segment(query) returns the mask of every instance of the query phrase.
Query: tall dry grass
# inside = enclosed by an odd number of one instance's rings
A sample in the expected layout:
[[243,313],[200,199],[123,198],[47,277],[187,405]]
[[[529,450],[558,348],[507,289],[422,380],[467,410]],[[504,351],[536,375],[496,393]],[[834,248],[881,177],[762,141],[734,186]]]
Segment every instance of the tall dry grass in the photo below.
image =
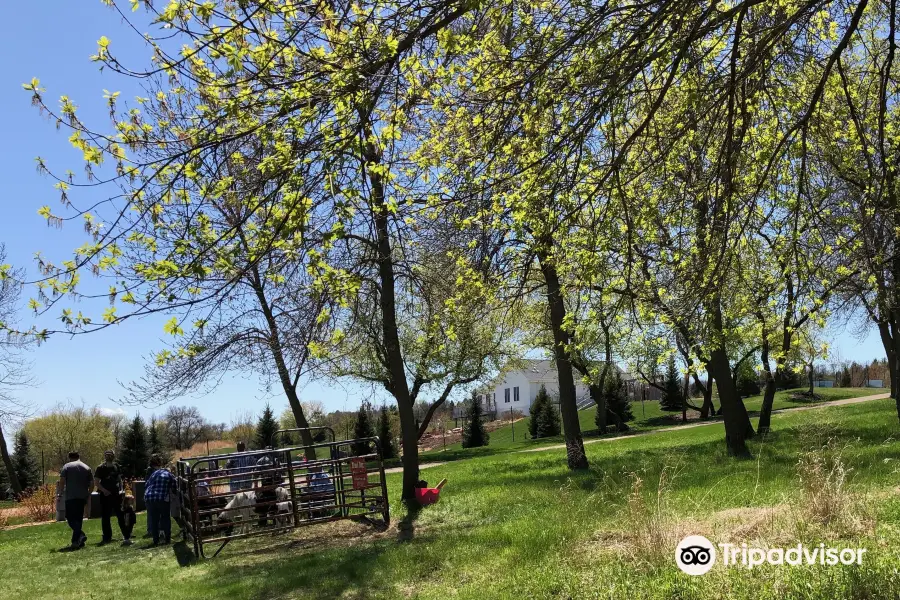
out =
[[25,513],[30,522],[39,522],[51,520],[55,512],[55,506],[56,496],[54,487],[48,484],[35,488],[21,498],[19,505],[25,509]]
[[676,542],[676,525],[671,504],[672,487],[674,471],[671,467],[665,467],[661,470],[655,489],[647,493],[644,479],[637,473],[630,473],[631,483],[624,507],[620,515],[622,528],[627,532],[626,547],[632,559],[652,564],[660,564],[671,559],[671,552]]
[[852,470],[846,463],[843,456],[845,447],[838,446],[832,439],[821,446],[800,455],[796,467],[800,493],[797,509],[797,524],[799,529],[818,528],[845,535],[855,535],[870,530],[873,525],[874,518],[869,508],[870,504],[864,494],[854,492],[851,488],[849,480]]

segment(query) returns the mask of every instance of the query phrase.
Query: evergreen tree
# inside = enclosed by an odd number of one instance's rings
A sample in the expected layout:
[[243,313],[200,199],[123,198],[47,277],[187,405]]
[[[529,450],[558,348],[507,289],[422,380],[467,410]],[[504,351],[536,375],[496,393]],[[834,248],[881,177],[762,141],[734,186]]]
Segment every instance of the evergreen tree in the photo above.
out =
[[489,442],[489,435],[486,430],[482,421],[483,411],[481,404],[478,400],[477,395],[473,392],[472,396],[466,407],[465,423],[462,440],[462,448],[468,448],[487,446]]
[[681,379],[676,368],[674,356],[670,356],[668,363],[666,377],[663,392],[660,401],[660,406],[663,411],[682,411],[684,402],[682,392]]
[[272,445],[275,435],[279,428],[278,423],[275,418],[272,410],[269,404],[266,404],[262,415],[257,425],[254,442],[254,449],[264,449]]
[[163,453],[163,449],[159,435],[157,421],[155,417],[151,417],[151,423],[150,421],[148,443],[150,455]]
[[381,444],[382,458],[385,459],[395,458],[397,455],[395,446],[393,433],[391,427],[390,416],[386,406],[382,406],[379,413],[378,428],[378,436]]
[[530,408],[529,432],[532,439],[539,438],[538,432],[540,427],[540,421],[541,417],[545,411],[545,406],[551,402],[544,385],[541,386]]
[[[631,406],[631,402],[628,396],[625,383],[617,369],[605,378],[603,389],[606,407],[606,424],[615,423],[618,431],[628,431],[626,423],[634,419]],[[602,422],[600,418],[598,405],[595,421],[599,429]]]
[[149,461],[150,451],[147,439],[147,431],[142,418],[138,414],[126,429],[122,441],[122,448],[118,460],[122,477],[126,479],[140,478],[145,475]]
[[786,364],[782,376],[782,387],[785,389],[790,389],[802,387],[804,386],[801,375],[802,370],[795,370],[795,365],[791,364]]
[[736,384],[739,395],[743,397],[748,396],[752,396],[760,394],[761,390],[759,383],[759,378],[749,361],[744,361],[738,368],[736,376]]
[[32,452],[28,438],[23,429],[15,435],[14,444],[14,451],[12,459],[14,470],[23,491],[33,488],[41,483],[40,468]]
[[[354,439],[358,440],[366,438],[374,437],[375,434],[370,413],[370,408],[367,402],[363,402],[360,406],[355,423],[354,430]],[[368,454],[371,452],[371,443],[366,441],[362,441],[353,444],[353,454],[357,456]]]
[[557,436],[561,434],[561,418],[559,412],[549,395],[546,403],[544,403],[538,416],[538,422],[537,437],[541,438]]
[[840,387],[851,387],[852,383],[850,369],[845,366],[842,369],[840,373],[839,384]]
[[0,465],[0,500],[5,500],[9,498],[11,492],[9,480],[7,475],[5,466]]

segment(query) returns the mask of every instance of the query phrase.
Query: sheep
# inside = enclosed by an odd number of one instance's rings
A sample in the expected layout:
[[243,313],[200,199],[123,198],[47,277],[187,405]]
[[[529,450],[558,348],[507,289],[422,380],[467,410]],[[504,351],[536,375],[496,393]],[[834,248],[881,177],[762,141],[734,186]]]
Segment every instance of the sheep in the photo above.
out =
[[[237,492],[226,505],[222,512],[219,515],[219,522],[234,522],[234,512],[240,517],[240,528],[239,533],[249,533],[251,520],[251,515],[256,504],[256,494],[251,491]],[[226,536],[231,534],[230,528],[226,532]]]

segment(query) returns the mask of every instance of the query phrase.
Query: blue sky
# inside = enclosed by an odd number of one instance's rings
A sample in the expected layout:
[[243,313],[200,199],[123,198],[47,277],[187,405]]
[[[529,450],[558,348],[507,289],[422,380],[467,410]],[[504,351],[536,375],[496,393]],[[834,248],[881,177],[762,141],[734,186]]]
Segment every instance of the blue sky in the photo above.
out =
[[[96,52],[96,40],[105,35],[111,40],[111,51],[129,66],[147,66],[150,53],[134,33],[126,28],[116,13],[100,4],[100,0],[44,0],[17,3],[10,25],[0,38],[0,53],[5,59],[0,79],[0,200],[3,208],[0,223],[0,241],[6,244],[9,263],[26,268],[33,278],[36,274],[33,257],[38,250],[55,262],[69,257],[72,249],[86,241],[77,222],[61,229],[50,229],[36,211],[45,204],[58,211],[58,195],[50,180],[35,171],[34,157],[43,156],[53,170],[81,172],[80,156],[67,141],[69,133],[39,115],[21,85],[37,76],[46,90],[45,97],[53,106],[60,95],[67,94],[79,108],[79,115],[100,128],[108,123],[102,90],[121,91],[121,98],[132,98],[141,91],[134,82],[107,71],[101,73],[88,57]],[[39,385],[20,394],[36,412],[60,402],[72,401],[146,415],[163,409],[120,407],[114,400],[123,394],[119,383],[141,376],[144,357],[161,346],[163,318],[130,321],[95,334],[73,337],[57,336],[30,354]],[[279,409],[286,404],[279,395],[268,395],[257,380],[237,372],[208,397],[186,397],[182,403],[196,405],[210,421],[227,423],[238,411],[259,410],[267,397]],[[354,409],[372,390],[347,382],[341,385],[309,383],[301,395],[324,402],[328,409]],[[841,323],[830,331],[836,350],[842,358],[861,360],[884,356],[876,331],[859,339]],[[33,315],[22,309],[20,324],[27,326],[33,322]],[[83,204],[92,197],[72,195],[73,201]],[[38,323],[49,327],[54,325],[52,318]]]

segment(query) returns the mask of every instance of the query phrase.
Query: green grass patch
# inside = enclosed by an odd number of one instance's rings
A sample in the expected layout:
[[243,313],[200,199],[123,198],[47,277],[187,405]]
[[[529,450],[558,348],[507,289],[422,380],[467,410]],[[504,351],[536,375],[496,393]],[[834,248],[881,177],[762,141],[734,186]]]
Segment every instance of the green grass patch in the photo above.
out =
[[[900,470],[900,429],[893,400],[877,401],[777,415],[772,435],[749,442],[754,460],[739,460],[726,457],[721,423],[587,445],[591,469],[574,473],[566,469],[564,450],[477,456],[428,469],[428,479],[449,479],[440,502],[407,521],[407,526],[378,533],[354,523],[307,528],[285,536],[233,542],[217,559],[190,563],[185,546],[151,549],[94,546],[99,539],[99,521],[88,521],[89,548],[75,553],[56,553],[69,537],[64,523],[0,531],[0,572],[5,598],[92,598],[100,591],[111,597],[152,597],[160,600],[210,598],[421,598],[425,599],[542,598],[779,598],[900,598],[900,502],[896,494]],[[782,509],[788,515],[803,507],[797,465],[801,455],[836,447],[848,470],[847,493],[864,498],[873,526],[848,537],[837,528],[780,529],[774,533],[808,544],[831,542],[868,548],[863,566],[727,569],[718,564],[708,575],[694,578],[679,573],[672,560],[653,561],[637,552],[634,539],[644,522],[656,518],[655,506],[663,506],[671,526],[704,531],[736,518],[739,525],[752,524],[755,511]],[[405,516],[398,500],[400,475],[388,476],[394,522]],[[635,473],[645,482],[637,497],[645,500],[646,514],[633,515]],[[740,535],[736,524],[729,539],[769,539],[766,526]],[[661,555],[674,555],[674,541]]]
[[[534,440],[528,438],[528,427],[529,419],[525,418],[492,432],[489,445],[481,448],[463,449],[459,443],[448,445],[446,449],[439,448],[421,453],[422,462],[455,460],[563,443],[563,437],[546,438]],[[816,393],[823,397],[816,402],[792,398],[796,393],[804,392],[806,387],[776,392],[773,406],[774,410],[788,409],[852,398],[885,393],[885,389],[875,388],[816,388]],[[661,410],[658,400],[632,402],[632,411],[636,419],[628,424],[632,433],[682,425],[681,414]],[[586,439],[598,436],[595,421],[596,409],[592,407],[579,412],[580,427]],[[752,416],[758,414],[762,404],[762,395],[744,398],[745,406]],[[689,416],[687,424],[702,422],[695,414]],[[693,399],[696,405],[702,404],[702,399]],[[606,434],[610,436],[621,434]]]

